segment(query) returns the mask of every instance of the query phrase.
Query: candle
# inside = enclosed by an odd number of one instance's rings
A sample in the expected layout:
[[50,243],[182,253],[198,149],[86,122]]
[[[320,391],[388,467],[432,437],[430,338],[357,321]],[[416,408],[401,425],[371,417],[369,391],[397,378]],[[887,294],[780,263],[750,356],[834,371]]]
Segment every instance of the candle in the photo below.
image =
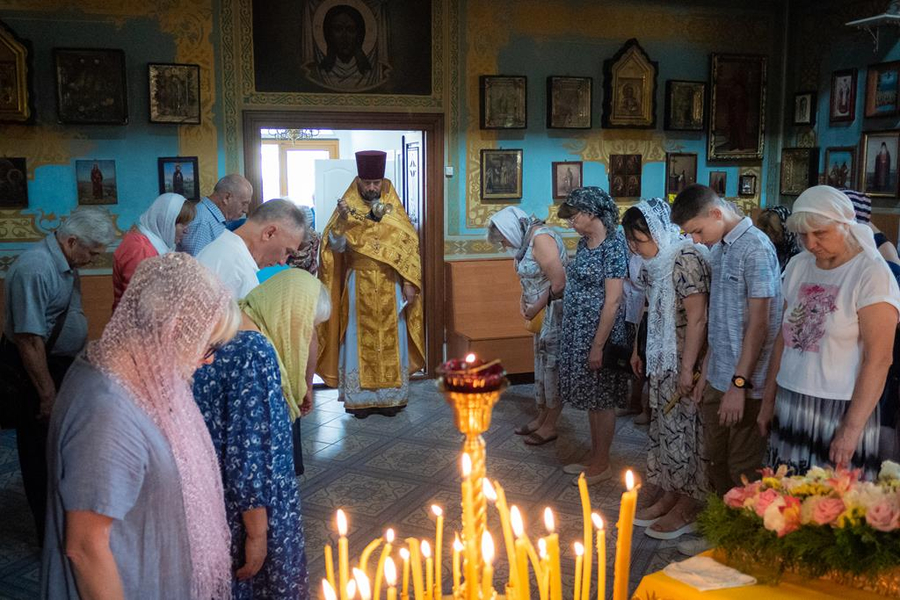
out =
[[407,548],[400,548],[400,555],[403,561],[402,587],[401,594],[401,600],[408,600],[409,596],[408,592],[409,574],[409,567],[410,553]]
[[393,528],[388,528],[385,533],[385,545],[379,558],[376,569],[375,577],[374,596],[375,600],[379,600],[381,591],[383,568],[386,560],[389,556],[391,552],[393,543],[395,536]]
[[505,495],[503,488],[497,483],[495,488],[487,478],[483,478],[485,498],[495,503],[496,507],[500,516],[501,526],[503,532],[509,570],[509,574],[508,585],[513,586],[517,585],[517,567],[515,556],[514,540],[510,524],[510,517]]
[[347,582],[346,591],[347,599],[351,599],[355,597],[357,589],[357,585],[355,580],[351,579]]
[[410,551],[410,557],[414,595],[415,600],[424,600],[423,576],[422,571],[420,548],[419,540],[415,538],[407,538],[406,541]]
[[581,590],[581,597],[574,600],[589,600],[590,596],[592,575],[592,547],[593,533],[590,522],[591,512],[591,506],[587,483],[583,473],[579,475],[578,484],[581,500],[583,524],[583,538],[582,543],[585,551],[585,555],[583,561],[583,566]]
[[368,576],[368,563],[370,556],[381,543],[382,542],[382,538],[377,538],[369,543],[364,549],[360,556],[358,568]]
[[333,558],[333,551],[330,544],[326,544],[324,550],[325,562],[326,578],[331,587],[333,593],[336,585],[335,580]]
[[340,586],[339,591],[342,600],[349,600],[348,590],[349,568],[348,543],[347,537],[348,525],[346,515],[342,509],[338,509],[336,515],[336,522],[339,535],[338,552],[339,550],[339,582]]
[[460,583],[460,555],[464,548],[463,544],[461,542],[457,533],[454,533],[453,551],[452,558],[453,590],[453,596],[456,597]]
[[422,554],[425,558],[426,563],[425,578],[425,600],[433,600],[433,575],[434,567],[430,544],[427,540],[422,540],[420,545]]
[[324,600],[337,600],[336,593],[333,586],[327,579],[322,579],[323,594]]
[[491,600],[493,596],[493,568],[492,564],[494,557],[494,544],[491,536],[488,531],[484,531],[481,542],[482,552],[482,557],[484,561],[484,565],[482,581],[482,600]]
[[[525,549],[531,561],[536,578],[539,582],[542,567],[536,552],[530,541],[525,534],[523,521],[518,507],[514,505],[510,511],[511,524],[517,538],[517,542],[521,542]],[[526,589],[529,587],[528,580],[527,567],[520,578]]]
[[438,505],[432,505],[431,509],[436,518],[435,550],[434,567],[435,571],[434,576],[434,600],[441,600],[442,596],[442,559],[443,529],[444,525],[443,510]]
[[579,599],[581,595],[581,587],[582,583],[581,578],[583,565],[584,547],[580,542],[574,542],[574,549],[576,557],[575,562],[574,594],[573,598]]
[[549,600],[549,589],[550,573],[549,556],[547,552],[547,544],[544,538],[538,539],[538,546],[541,566],[537,574],[539,594],[541,600]]
[[614,575],[613,600],[627,600],[629,580],[631,549],[631,543],[633,532],[633,522],[637,498],[637,492],[632,471],[628,470],[625,477],[626,483],[626,490],[622,495],[618,524],[618,537],[617,535]]
[[555,532],[555,521],[552,510],[546,506],[544,513],[544,522],[549,534],[546,539],[550,569],[550,600],[562,600],[561,579],[560,554],[558,536]]
[[[397,578],[396,568],[393,560],[391,557],[387,557],[384,564],[383,573],[388,585],[387,600],[396,600],[396,576]],[[375,600],[378,600],[377,596]]]
[[463,453],[461,461],[461,469],[463,477],[462,485],[463,503],[463,518],[465,554],[465,571],[466,595],[469,600],[477,600],[478,595],[476,565],[477,567],[477,548],[475,544],[475,522],[472,483],[470,478],[472,467],[471,457],[467,453]]
[[359,593],[361,600],[371,600],[371,589],[368,576],[359,568],[354,568],[352,571],[354,580],[356,583],[357,590]]
[[597,529],[597,535],[596,546],[598,558],[598,592],[597,596],[598,600],[605,600],[605,590],[606,586],[605,582],[606,572],[606,535],[603,520],[599,514],[593,513],[591,517],[594,525]]

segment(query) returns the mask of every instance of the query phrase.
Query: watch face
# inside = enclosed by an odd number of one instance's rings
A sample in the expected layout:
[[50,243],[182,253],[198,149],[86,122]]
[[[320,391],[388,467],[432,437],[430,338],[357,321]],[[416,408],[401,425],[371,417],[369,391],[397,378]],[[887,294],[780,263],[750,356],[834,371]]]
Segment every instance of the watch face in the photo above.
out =
[[746,386],[746,382],[745,378],[736,376],[733,380],[733,384],[738,388],[742,388]]

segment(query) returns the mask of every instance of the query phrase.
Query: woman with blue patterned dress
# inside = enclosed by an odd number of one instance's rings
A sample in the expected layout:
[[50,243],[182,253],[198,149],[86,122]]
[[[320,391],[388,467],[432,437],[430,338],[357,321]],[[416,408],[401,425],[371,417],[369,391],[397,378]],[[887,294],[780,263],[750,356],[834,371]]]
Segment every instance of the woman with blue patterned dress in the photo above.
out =
[[319,281],[305,271],[289,269],[274,276],[256,288],[240,303],[243,317],[241,329],[232,341],[216,351],[214,361],[196,372],[194,383],[194,395],[211,435],[221,468],[227,517],[231,533],[231,551],[234,574],[232,589],[234,599],[266,598],[304,600],[309,597],[308,577],[297,480],[294,474],[291,410],[305,411],[306,388],[300,385],[295,374],[306,372],[292,367],[305,362],[316,322],[326,319],[331,304]]
[[586,463],[566,465],[564,471],[571,474],[584,472],[588,483],[598,483],[613,476],[609,461],[609,451],[615,432],[615,408],[624,406],[628,391],[629,374],[621,370],[604,367],[604,352],[608,341],[620,348],[631,347],[624,316],[624,280],[627,276],[627,249],[624,235],[618,231],[618,210],[612,198],[598,186],[573,189],[557,213],[581,236],[574,259],[568,264],[563,302],[563,318],[559,358],[559,385],[561,399],[575,408],[588,411],[591,434],[591,451]]

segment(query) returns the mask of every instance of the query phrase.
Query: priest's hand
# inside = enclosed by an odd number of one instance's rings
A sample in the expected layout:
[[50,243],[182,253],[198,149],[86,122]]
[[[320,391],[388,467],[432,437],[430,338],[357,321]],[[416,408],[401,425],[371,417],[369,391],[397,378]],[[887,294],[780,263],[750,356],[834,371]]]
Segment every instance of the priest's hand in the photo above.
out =
[[415,300],[418,295],[418,290],[413,284],[408,282],[403,282],[402,293],[404,299],[407,303],[411,303]]
[[341,219],[347,219],[350,213],[349,207],[345,200],[341,199],[337,204],[337,208],[339,215]]

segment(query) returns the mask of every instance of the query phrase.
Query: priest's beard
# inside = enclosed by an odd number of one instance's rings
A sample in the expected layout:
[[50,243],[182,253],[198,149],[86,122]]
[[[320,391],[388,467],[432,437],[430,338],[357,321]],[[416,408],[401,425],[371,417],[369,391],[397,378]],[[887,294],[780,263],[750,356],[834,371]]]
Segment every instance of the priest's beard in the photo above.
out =
[[362,192],[361,195],[362,199],[368,204],[372,204],[381,198],[381,193],[373,190],[374,191],[370,191]]

